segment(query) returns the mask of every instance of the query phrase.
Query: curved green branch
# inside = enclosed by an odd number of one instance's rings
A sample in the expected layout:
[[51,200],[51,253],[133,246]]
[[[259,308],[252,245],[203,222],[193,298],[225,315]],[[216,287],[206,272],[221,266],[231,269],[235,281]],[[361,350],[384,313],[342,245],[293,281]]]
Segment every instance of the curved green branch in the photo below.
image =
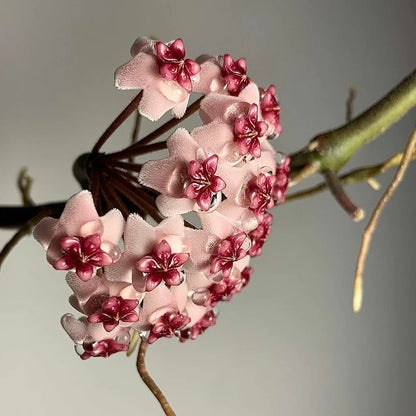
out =
[[[296,179],[300,171],[305,172],[305,168],[312,165],[319,166],[318,172],[329,170],[337,171],[346,164],[351,157],[363,146],[377,137],[406,114],[411,109],[416,105],[416,70],[410,74],[385,96],[370,108],[355,118],[350,122],[340,127],[318,135],[303,149],[291,155],[291,178]],[[302,179],[308,177],[303,174]]]

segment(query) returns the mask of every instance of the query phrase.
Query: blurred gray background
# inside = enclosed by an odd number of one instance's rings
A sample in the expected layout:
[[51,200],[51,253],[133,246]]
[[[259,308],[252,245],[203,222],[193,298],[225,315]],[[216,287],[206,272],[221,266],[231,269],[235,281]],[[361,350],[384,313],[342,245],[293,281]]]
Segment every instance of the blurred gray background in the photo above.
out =
[[[166,41],[183,37],[189,58],[204,53],[230,53],[234,58],[247,57],[249,73],[259,85],[276,84],[281,103],[283,132],[275,147],[288,153],[298,149],[317,133],[344,123],[347,89],[352,83],[359,89],[354,111],[362,111],[387,92],[415,67],[416,7],[414,0],[356,1],[317,0],[301,1],[212,1],[6,0],[0,1],[0,205],[21,203],[15,183],[18,170],[25,165],[35,180],[32,195],[36,202],[66,199],[79,189],[70,172],[75,157],[91,148],[96,138],[129,101],[132,93],[115,91],[112,72],[129,58],[129,48],[137,36],[152,35]],[[415,166],[411,166],[404,181],[382,216],[366,266],[364,308],[358,316],[352,313],[352,278],[364,223],[354,224],[327,193],[276,208],[273,233],[262,257],[252,262],[256,271],[249,286],[229,304],[221,304],[218,324],[194,342],[158,341],[148,352],[148,368],[166,394],[178,416],[199,415],[381,416],[414,414],[416,405],[415,312]],[[162,415],[161,410],[136,373],[134,359],[119,354],[107,360],[93,359],[83,362],[74,353],[72,343],[59,325],[60,315],[72,311],[67,301],[70,291],[64,281],[64,273],[55,273],[45,260],[44,251],[28,237],[11,253],[0,273],[0,314],[1,318],[0,395],[3,415]],[[414,111],[375,142],[364,149],[351,161],[350,168],[377,162],[403,149],[416,120]],[[353,200],[370,214],[381,194],[363,183],[347,188]],[[106,149],[117,149],[128,142],[131,124],[127,123]],[[393,175],[391,171],[379,179],[384,189]],[[0,231],[0,243],[6,242],[12,232]],[[143,133],[152,129],[151,123],[143,123]]]

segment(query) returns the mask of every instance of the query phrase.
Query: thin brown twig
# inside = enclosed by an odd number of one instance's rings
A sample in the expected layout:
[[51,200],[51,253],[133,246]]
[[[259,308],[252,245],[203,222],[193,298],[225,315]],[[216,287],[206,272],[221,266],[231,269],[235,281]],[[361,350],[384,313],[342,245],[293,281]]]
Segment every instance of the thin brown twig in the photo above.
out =
[[144,91],[140,91],[127,106],[116,118],[104,132],[100,137],[97,142],[93,148],[91,153],[94,154],[98,153],[101,148],[108,139],[124,122],[135,110],[137,110],[139,104]]
[[33,206],[34,205],[32,200],[30,196],[30,191],[33,183],[33,179],[27,173],[27,168],[22,168],[19,173],[17,182],[19,190],[21,194],[23,205],[27,207],[29,206]]
[[29,220],[22,226],[18,230],[6,244],[3,248],[0,253],[0,268],[8,255],[11,251],[18,243],[22,238],[28,234],[30,234],[34,226],[44,217],[49,214],[47,207],[45,210],[41,210],[37,215]]
[[[118,152],[112,153],[107,154],[104,158],[108,159],[112,159],[120,160],[137,156],[161,150],[168,148],[167,147],[166,141],[158,142],[135,148],[134,150],[128,148],[124,150]],[[138,141],[135,145],[139,144]]]
[[365,262],[373,233],[374,233],[378,220],[384,207],[391,197],[403,178],[409,164],[412,158],[414,149],[416,145],[416,128],[412,134],[407,144],[400,164],[393,179],[383,195],[381,197],[363,234],[362,241],[356,267],[354,283],[353,308],[354,312],[359,312],[362,306],[363,292],[363,275]]
[[336,200],[339,204],[351,217],[356,222],[361,220],[364,216],[364,211],[360,208],[355,205],[348,196],[342,186],[336,172],[332,170],[328,170],[323,173],[329,189]]
[[173,410],[170,406],[166,398],[160,389],[151,377],[148,372],[145,363],[145,357],[148,345],[146,341],[142,340],[139,349],[137,357],[136,366],[139,373],[142,379],[146,385],[156,398],[160,404],[166,416],[177,416]]
[[[137,110],[136,114],[133,129],[132,131],[131,142],[130,144],[133,145],[136,141],[137,143],[139,132],[140,130],[142,117],[140,113]],[[128,160],[132,163],[134,162],[134,158],[132,157]]]
[[353,104],[356,97],[356,90],[355,86],[351,85],[349,88],[349,92],[348,97],[346,101],[346,121],[347,123],[351,121],[353,117]]

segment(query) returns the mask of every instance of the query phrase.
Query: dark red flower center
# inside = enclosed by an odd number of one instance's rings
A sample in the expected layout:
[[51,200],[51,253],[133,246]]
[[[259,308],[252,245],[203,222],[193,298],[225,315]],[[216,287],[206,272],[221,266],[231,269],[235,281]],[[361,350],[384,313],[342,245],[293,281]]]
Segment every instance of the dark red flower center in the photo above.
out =
[[163,281],[170,286],[177,286],[182,282],[180,275],[179,268],[189,259],[190,255],[189,253],[173,253],[169,244],[164,238],[154,247],[153,251],[136,262],[137,269],[146,274],[146,291],[151,291],[154,289]]
[[101,341],[93,342],[84,342],[83,347],[85,352],[79,357],[84,360],[93,357],[102,357],[107,358],[113,354],[122,351],[128,351],[128,345],[124,344],[118,342],[113,339],[106,339]]
[[229,54],[224,54],[223,61],[222,74],[224,78],[228,91],[230,95],[237,96],[252,80],[246,75],[247,69],[246,61],[243,57],[235,61],[234,61]]
[[165,79],[169,81],[175,81],[190,94],[192,91],[192,80],[191,78],[199,73],[201,69],[199,64],[190,59],[185,59],[185,48],[182,39],[178,38],[169,45],[159,42],[156,43],[156,48],[160,75]]
[[148,343],[150,344],[154,343],[157,339],[165,337],[170,338],[178,331],[190,322],[191,320],[190,318],[178,312],[168,312],[163,315],[159,317],[152,327],[149,334],[148,339]]
[[221,242],[218,249],[217,254],[211,256],[211,261],[210,274],[215,274],[221,271],[223,278],[229,278],[233,265],[233,263],[244,258],[247,254],[248,248],[243,247],[243,245],[246,241],[248,237],[245,231],[237,234],[230,236],[223,240]]
[[207,211],[211,208],[213,196],[224,189],[226,185],[225,181],[220,177],[215,175],[218,163],[218,156],[215,154],[207,158],[201,163],[193,159],[189,164],[187,173],[189,178],[185,185],[184,194],[185,198],[191,199],[195,199],[198,205],[203,211]]
[[248,185],[246,190],[248,199],[249,199],[250,203],[249,207],[254,213],[258,222],[261,223],[265,214],[266,210],[272,208],[274,205],[274,201],[273,197],[274,187],[276,183],[277,179],[275,175],[270,175],[266,176],[264,173],[260,173],[258,177],[254,178]]
[[249,153],[254,157],[260,157],[261,153],[261,150],[259,138],[263,137],[268,128],[267,123],[258,120],[258,106],[255,104],[251,104],[249,110],[247,117],[240,117],[236,119],[234,127],[234,140],[238,146],[240,156],[243,156]]
[[118,326],[120,321],[122,322],[131,323],[136,322],[140,319],[134,309],[138,306],[139,300],[133,299],[124,299],[120,296],[114,296],[105,300],[102,305],[102,312],[90,315],[87,319],[89,323],[103,323],[104,329],[109,332]]
[[262,116],[267,122],[267,123],[273,127],[275,136],[281,134],[280,115],[280,106],[275,96],[275,86],[271,84],[264,94],[261,100],[260,104]]
[[68,270],[75,269],[76,273],[81,280],[88,281],[92,276],[96,268],[112,265],[113,261],[112,257],[106,252],[101,249],[101,236],[97,233],[84,237],[63,237],[60,241],[63,256],[56,261],[53,265],[54,268],[58,270]]

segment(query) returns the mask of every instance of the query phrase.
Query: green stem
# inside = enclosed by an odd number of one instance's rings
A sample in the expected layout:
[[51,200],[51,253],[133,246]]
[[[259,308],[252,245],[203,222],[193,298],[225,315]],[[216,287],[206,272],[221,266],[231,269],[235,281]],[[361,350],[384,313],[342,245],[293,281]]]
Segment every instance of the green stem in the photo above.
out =
[[350,122],[336,129],[320,134],[311,141],[308,146],[291,156],[292,176],[300,170],[313,163],[319,163],[320,167],[319,171],[333,170],[337,171],[346,164],[351,157],[363,146],[376,138],[407,113],[410,109],[416,105],[416,71],[414,71],[385,96],[369,109],[358,116]]

